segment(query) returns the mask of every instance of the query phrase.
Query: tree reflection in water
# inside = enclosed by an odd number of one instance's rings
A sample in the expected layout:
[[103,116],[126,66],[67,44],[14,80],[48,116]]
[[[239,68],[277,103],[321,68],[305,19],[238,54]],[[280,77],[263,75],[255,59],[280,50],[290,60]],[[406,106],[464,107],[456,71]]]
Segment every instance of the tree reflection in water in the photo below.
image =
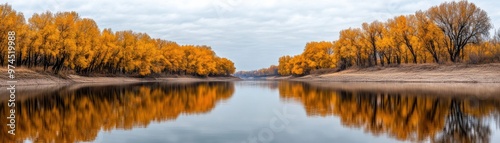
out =
[[491,131],[487,123],[480,119],[473,116],[467,114],[462,111],[464,106],[463,102],[456,99],[452,99],[449,116],[447,116],[445,126],[442,133],[438,137],[437,139],[432,141],[439,142],[489,142]]
[[[202,83],[182,83],[173,84],[161,83],[137,84],[117,86],[85,87],[74,90],[64,88],[56,92],[42,93],[43,95],[36,96],[16,102],[16,113],[17,120],[15,137],[7,133],[7,126],[0,127],[0,142],[19,142],[28,139],[38,142],[68,142],[93,141],[101,130],[108,131],[115,129],[131,129],[134,127],[144,127],[149,125],[152,121],[156,122],[175,119],[182,114],[197,114],[206,113],[212,110],[219,101],[229,99],[232,95],[234,91],[234,87],[233,83],[227,82],[204,82]],[[8,111],[6,100],[0,103],[0,115],[7,115]],[[3,117],[2,124],[7,122]]]
[[396,92],[382,92],[358,90],[347,90],[338,88],[312,85],[307,83],[295,82],[279,82],[279,91],[280,95],[283,100],[292,100],[300,102],[305,108],[307,115],[312,116],[328,116],[332,115],[340,118],[342,124],[347,127],[356,128],[361,128],[374,135],[386,134],[399,140],[410,141],[457,142],[489,142],[491,133],[488,121],[494,117],[498,123],[498,117],[500,113],[500,101],[497,99],[479,99],[474,96],[453,96],[431,95],[424,93],[410,92],[412,93]]
[[[201,83],[178,83],[174,84],[160,83],[146,83],[118,86],[68,87],[55,91],[35,93],[42,95],[24,96],[16,102],[16,136],[7,133],[8,127],[4,126],[0,127],[0,142],[18,142],[29,139],[35,142],[69,142],[94,141],[100,131],[109,131],[117,129],[131,129],[135,127],[146,127],[152,122],[158,122],[177,119],[181,114],[200,114],[210,112],[219,102],[230,98],[236,89],[232,82],[203,82]],[[280,98],[286,101],[293,100],[303,105],[308,116],[335,116],[339,118],[343,126],[351,128],[361,128],[366,132],[376,136],[385,135],[399,140],[415,142],[421,141],[442,142],[489,142],[492,131],[490,127],[490,122],[495,121],[500,124],[500,99],[493,97],[489,98],[477,96],[453,96],[439,93],[394,91],[388,90],[369,90],[349,89],[323,86],[298,82],[239,82],[238,85],[278,89]],[[0,102],[0,115],[7,115],[9,109],[5,100]],[[1,118],[1,123],[7,123],[6,118]]]

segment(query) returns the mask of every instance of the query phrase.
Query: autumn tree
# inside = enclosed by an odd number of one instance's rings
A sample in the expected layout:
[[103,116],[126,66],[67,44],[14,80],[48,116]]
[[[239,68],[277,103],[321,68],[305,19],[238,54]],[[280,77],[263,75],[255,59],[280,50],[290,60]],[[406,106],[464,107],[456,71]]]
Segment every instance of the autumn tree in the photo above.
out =
[[[362,25],[363,35],[363,39],[367,42],[366,45],[368,45],[372,48],[371,59],[370,61],[369,59],[369,64],[372,65],[372,61],[374,65],[377,65],[377,56],[378,52],[376,51],[380,51],[380,48],[377,44],[377,40],[378,41],[382,38],[382,34],[384,26],[383,23],[382,23],[378,21],[373,21],[373,22],[369,24],[367,23],[363,23]],[[382,61],[381,64],[383,65]]]
[[[0,65],[5,66],[7,62],[5,61],[9,58],[7,58],[8,46],[8,34],[6,34],[10,31],[14,31],[16,33],[16,37],[15,42],[16,43],[15,47],[19,48],[22,41],[19,40],[19,36],[27,32],[25,28],[28,28],[24,25],[26,25],[25,18],[24,20],[24,15],[20,12],[15,11],[11,6],[7,4],[2,4],[4,5],[0,5],[0,44],[3,46],[0,46]],[[17,48],[16,52],[19,54],[19,50]],[[20,62],[19,60],[16,62],[12,62],[15,63]],[[20,58],[22,57],[17,57]]]
[[291,57],[292,56],[286,56],[280,57],[279,61],[279,65],[275,67],[271,66],[270,69],[276,68],[277,74],[282,75],[292,75],[299,76],[311,73],[311,71],[321,69],[336,68],[336,60],[334,56],[335,51],[334,42],[326,41],[321,41],[319,42],[311,42],[307,43],[302,54]]
[[[412,14],[408,16],[399,16],[395,17],[392,21],[389,22],[389,26],[395,42],[397,47],[404,46],[410,53],[413,59],[413,63],[417,63],[417,50],[418,46],[416,44],[417,40],[416,35],[415,18]],[[408,58],[407,55],[406,58]]]
[[310,68],[310,64],[303,55],[297,55],[293,57],[292,58],[290,61],[291,66],[292,64],[291,74],[296,76],[300,76],[308,74],[311,70]]
[[228,76],[232,73],[234,73],[236,69],[233,62],[226,58],[218,58],[217,65],[217,72],[213,75],[221,75]]
[[319,69],[330,68],[334,68],[335,64],[332,58],[333,58],[334,49],[333,48],[333,42],[323,41],[319,42],[310,42],[306,44],[304,51],[302,54],[307,62],[309,63],[309,68],[313,70]]
[[351,28],[340,31],[340,33],[339,40],[335,42],[336,45],[334,51],[336,51],[336,60],[340,62],[339,64],[341,69],[345,69],[351,65],[365,66],[367,62],[370,51],[367,50],[371,50],[365,46],[363,42],[361,42],[363,37],[362,32],[360,28]]
[[286,76],[291,74],[291,68],[292,68],[290,63],[291,57],[287,55],[285,56],[283,56],[279,58],[278,72],[281,76],[282,75]]
[[379,50],[379,54],[381,65],[390,64],[396,63],[392,61],[394,60],[396,56],[395,57],[396,50],[394,50],[398,47],[394,47],[394,43],[395,43],[392,35],[390,31],[389,32],[389,27],[387,23],[388,22],[384,23],[383,24],[382,32],[380,39],[376,41],[377,46],[378,44]]
[[30,50],[28,50],[28,67],[37,66],[41,63],[45,70],[47,70],[54,57],[58,56],[57,50],[55,49],[57,41],[59,38],[59,32],[56,27],[54,15],[48,11],[41,14],[35,13],[29,20],[29,25],[30,29],[33,33],[30,39]]
[[404,42],[404,39],[400,37],[401,33],[405,33],[404,32],[401,27],[405,27],[401,25],[400,21],[404,21],[401,19],[405,19],[404,16],[399,16],[392,19],[388,19],[387,22],[387,29],[388,29],[384,35],[386,39],[385,43],[389,52],[387,53],[390,53],[386,56],[390,56],[387,60],[391,63],[397,64],[401,64],[402,62],[405,58],[403,54],[405,49],[403,46]]
[[96,23],[91,19],[85,18],[76,22],[76,26],[77,30],[75,37],[76,50],[75,55],[68,60],[69,67],[76,70],[78,72],[84,72],[89,71],[89,67],[93,66],[92,60],[96,54],[96,52],[100,52],[100,36],[101,32],[98,27]]
[[419,40],[421,44],[424,49],[431,54],[433,59],[435,63],[440,63],[443,51],[446,46],[444,41],[445,37],[444,33],[440,30],[438,26],[427,17],[423,11],[417,11],[415,14],[417,29],[417,36],[416,36]]
[[182,63],[185,56],[184,50],[177,43],[169,41],[163,41],[158,43],[162,46],[161,51],[161,52],[165,58],[166,59],[165,64],[164,70],[170,74],[180,74],[183,68],[184,63],[183,65]]
[[492,43],[494,47],[495,53],[495,59],[498,61],[500,61],[500,29],[498,29],[495,33],[495,34],[492,40]]
[[87,71],[89,72],[106,70],[111,73],[111,69],[114,67],[113,60],[118,50],[117,43],[117,38],[111,29],[104,29],[101,33],[99,39],[99,43],[98,47],[95,52],[94,57],[91,61]]
[[459,55],[462,53],[465,46],[470,43],[476,43],[482,41],[483,37],[488,35],[489,31],[492,27],[490,20],[486,12],[478,7],[474,4],[467,1],[461,1],[457,2],[453,1],[454,2],[444,2],[438,6],[434,6],[427,10],[427,14],[431,20],[433,20],[436,24],[444,33],[446,37],[446,41],[447,49],[451,62],[459,62]]
[[69,59],[74,59],[77,51],[76,39],[77,27],[76,22],[80,20],[79,15],[75,12],[59,12],[55,14],[55,24],[56,28],[59,32],[59,39],[56,40],[55,49],[54,51],[56,54],[54,66],[51,68],[56,74],[60,71],[62,67],[71,64],[66,62]]

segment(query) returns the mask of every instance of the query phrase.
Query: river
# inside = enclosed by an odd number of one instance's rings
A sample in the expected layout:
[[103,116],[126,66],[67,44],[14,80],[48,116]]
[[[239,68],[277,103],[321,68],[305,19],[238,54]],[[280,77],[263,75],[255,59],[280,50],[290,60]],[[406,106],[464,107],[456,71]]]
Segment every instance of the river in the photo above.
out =
[[[272,142],[280,143],[365,142],[500,142],[500,96],[481,96],[485,92],[482,88],[478,95],[468,92],[458,92],[464,94],[457,94],[458,89],[440,89],[424,90],[432,87],[406,89],[402,87],[396,89],[358,88],[351,87],[366,87],[380,83],[347,84],[337,83],[344,86],[329,85],[321,83],[311,83],[280,81],[239,81],[235,82],[148,83],[140,83],[113,85],[83,85],[35,87],[26,88],[18,87],[16,102],[16,135],[7,134],[8,127],[4,125],[0,128],[0,142],[55,142],[156,143],[164,142],[181,143],[199,142],[214,143],[249,143]],[[7,98],[2,97],[0,101],[0,115],[8,116]],[[3,123],[9,122],[3,117]]]

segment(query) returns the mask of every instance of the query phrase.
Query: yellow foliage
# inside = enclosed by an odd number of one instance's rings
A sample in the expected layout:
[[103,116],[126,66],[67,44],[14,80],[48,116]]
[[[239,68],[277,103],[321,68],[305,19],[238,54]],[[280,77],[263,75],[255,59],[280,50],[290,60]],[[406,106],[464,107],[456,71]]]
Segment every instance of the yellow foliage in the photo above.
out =
[[334,42],[320,41],[322,42],[311,42],[306,44],[304,51],[301,55],[297,55],[293,57],[287,56],[280,57],[279,61],[278,70],[279,75],[301,75],[308,74],[312,70],[320,69],[325,68],[335,68],[336,66],[333,58],[334,52]]
[[397,16],[384,22],[374,21],[371,23],[363,23],[361,28],[350,28],[339,31],[339,39],[334,42],[313,42],[307,43],[304,52],[292,58],[289,56],[284,56],[279,59],[278,71],[280,75],[303,75],[307,74],[312,70],[331,68],[338,68],[342,70],[351,66],[358,66],[363,67],[376,65],[379,63],[383,66],[392,64],[411,63],[443,63],[448,61],[455,62],[463,61],[471,63],[500,62],[500,29],[495,38],[485,38],[492,26],[488,17],[485,11],[479,8],[474,4],[467,1],[461,1],[459,2],[445,2],[438,6],[432,7],[426,11],[418,11],[414,14]]
[[[137,33],[130,30],[114,32],[110,29],[99,30],[97,24],[91,18],[82,18],[75,12],[58,12],[54,14],[49,11],[40,14],[36,13],[29,19],[27,25],[22,13],[19,13],[13,10],[10,5],[5,4],[0,6],[0,33],[6,33],[10,30],[15,31],[18,38],[16,42],[18,48],[16,65],[24,65],[30,67],[43,66],[45,71],[50,67],[56,73],[63,69],[71,69],[81,74],[104,73],[116,74],[120,73],[125,74],[133,74],[141,76],[145,76],[155,73],[178,74],[186,74],[198,76],[227,76],[235,72],[234,63],[228,59],[219,57],[208,46],[186,45],[180,46],[174,42],[151,38],[147,33]],[[0,63],[4,67],[6,64],[7,48],[1,48]],[[4,34],[0,36],[0,44],[6,45],[7,39]]]

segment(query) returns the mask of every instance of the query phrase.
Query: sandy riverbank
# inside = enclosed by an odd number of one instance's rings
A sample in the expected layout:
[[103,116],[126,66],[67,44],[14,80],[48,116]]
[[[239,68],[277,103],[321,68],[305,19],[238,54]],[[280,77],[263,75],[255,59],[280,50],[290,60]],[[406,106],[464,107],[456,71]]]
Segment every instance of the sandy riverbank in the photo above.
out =
[[397,95],[403,93],[410,95],[436,95],[450,97],[472,97],[484,99],[487,98],[491,98],[500,99],[500,83],[418,83],[406,82],[402,83],[388,82],[380,82],[376,83],[370,82],[330,82],[314,81],[312,82],[298,82],[300,83],[307,84],[311,87],[315,87],[319,88],[330,89],[341,91],[341,90],[361,93],[361,92],[369,94],[372,93],[384,93],[388,95]]
[[402,65],[394,67],[385,67],[355,68],[345,70],[340,72],[318,75],[310,75],[295,78],[291,77],[285,79],[295,81],[317,81],[340,82],[398,82],[421,83],[500,83],[500,63],[494,63],[492,64],[470,65],[464,64],[448,65],[426,64],[413,65],[415,64]]
[[[144,78],[122,77],[88,77],[76,75],[61,76],[57,76],[49,73],[39,72],[30,69],[24,68],[16,68],[15,72],[15,81],[17,81],[16,85],[20,86],[31,85],[49,85],[62,84],[85,83],[97,83],[101,84],[114,83],[123,83],[146,82],[186,82],[209,81],[236,81],[241,79],[234,77],[209,77],[205,78],[187,77],[165,78]],[[8,86],[7,80],[11,80],[7,76],[7,68],[0,68],[0,73],[6,73],[0,77],[0,86]]]
[[[328,82],[396,82],[419,83],[500,83],[500,63],[494,63],[492,64],[471,65],[465,64],[444,65],[432,64],[420,64],[416,65],[412,64],[388,67],[353,68],[334,73],[315,75],[309,75],[301,77],[266,77],[265,80],[281,80],[302,81],[317,82],[315,81]],[[149,78],[115,77],[88,77],[75,75],[61,76],[56,76],[52,74],[43,72],[38,72],[25,68],[16,68],[16,85],[40,85],[61,84],[84,83],[122,83],[145,82],[156,82],[160,81],[177,82],[215,81],[235,81],[241,79],[234,77],[210,77],[206,78],[182,77],[170,78],[172,77]],[[0,73],[5,73],[0,79],[0,86],[8,86],[7,68],[0,68]]]

